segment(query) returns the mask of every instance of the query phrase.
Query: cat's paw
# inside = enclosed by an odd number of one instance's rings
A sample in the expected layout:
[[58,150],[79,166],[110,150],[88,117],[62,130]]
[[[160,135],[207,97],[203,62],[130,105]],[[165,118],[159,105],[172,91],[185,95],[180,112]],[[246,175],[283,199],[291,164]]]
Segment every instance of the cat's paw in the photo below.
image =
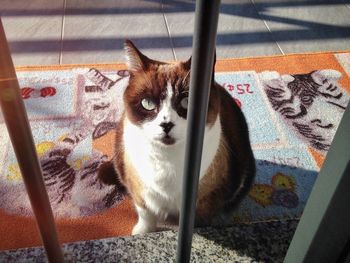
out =
[[144,223],[145,222],[138,222],[134,227],[132,231],[132,235],[144,234],[147,233],[156,231],[156,226],[152,226]]

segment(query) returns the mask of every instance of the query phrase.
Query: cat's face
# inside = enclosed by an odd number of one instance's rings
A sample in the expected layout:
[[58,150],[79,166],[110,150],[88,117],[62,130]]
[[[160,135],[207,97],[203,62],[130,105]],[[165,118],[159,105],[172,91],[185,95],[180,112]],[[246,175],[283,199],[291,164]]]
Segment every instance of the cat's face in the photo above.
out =
[[[152,60],[143,55],[129,40],[125,45],[126,54],[130,76],[129,84],[124,94],[124,100],[127,119],[136,126],[149,141],[164,146],[174,145],[178,143],[184,142],[186,135],[187,122],[186,120],[188,104],[190,73],[190,61],[173,64],[169,64]],[[209,110],[207,126],[210,126],[214,121],[217,114],[218,105],[213,105],[213,98],[209,104]]]

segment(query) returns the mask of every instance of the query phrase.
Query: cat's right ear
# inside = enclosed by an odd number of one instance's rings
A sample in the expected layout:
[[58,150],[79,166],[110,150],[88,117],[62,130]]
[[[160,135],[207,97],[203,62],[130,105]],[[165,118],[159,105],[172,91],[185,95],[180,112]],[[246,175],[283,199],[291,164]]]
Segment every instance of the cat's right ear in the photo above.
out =
[[142,54],[136,47],[133,43],[133,42],[128,39],[126,39],[124,44],[124,48],[126,57],[128,70],[135,73],[137,72],[144,71],[147,69],[151,61],[148,57]]

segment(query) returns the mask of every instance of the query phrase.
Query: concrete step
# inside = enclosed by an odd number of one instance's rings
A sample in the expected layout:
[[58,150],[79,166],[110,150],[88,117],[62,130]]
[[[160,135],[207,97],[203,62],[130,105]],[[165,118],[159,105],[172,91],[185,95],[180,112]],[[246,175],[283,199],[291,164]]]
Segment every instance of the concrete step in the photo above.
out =
[[[299,220],[284,220],[280,221],[261,222],[250,224],[239,224],[229,227],[211,227],[195,229],[192,246],[191,262],[282,262],[286,253]],[[78,242],[62,245],[66,262],[175,262],[177,242],[177,231],[163,231],[141,235],[111,238]],[[43,248],[38,247],[36,248],[29,248],[0,252],[0,262],[47,262]]]

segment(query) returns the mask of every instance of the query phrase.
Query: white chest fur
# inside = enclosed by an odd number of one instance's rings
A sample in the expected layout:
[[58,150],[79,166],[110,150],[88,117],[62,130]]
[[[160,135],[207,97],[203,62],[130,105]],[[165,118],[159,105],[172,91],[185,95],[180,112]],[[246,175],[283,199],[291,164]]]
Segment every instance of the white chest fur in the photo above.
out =
[[[181,203],[182,180],[184,164],[185,144],[183,141],[171,146],[162,146],[152,143],[147,139],[139,128],[125,118],[123,136],[125,152],[136,171],[140,179],[144,185],[144,190],[142,195],[148,208],[156,214],[163,217],[169,214],[178,214]],[[219,116],[214,124],[211,128],[206,128],[204,139],[200,178],[202,178],[213,160],[220,144],[221,132],[221,126]]]

